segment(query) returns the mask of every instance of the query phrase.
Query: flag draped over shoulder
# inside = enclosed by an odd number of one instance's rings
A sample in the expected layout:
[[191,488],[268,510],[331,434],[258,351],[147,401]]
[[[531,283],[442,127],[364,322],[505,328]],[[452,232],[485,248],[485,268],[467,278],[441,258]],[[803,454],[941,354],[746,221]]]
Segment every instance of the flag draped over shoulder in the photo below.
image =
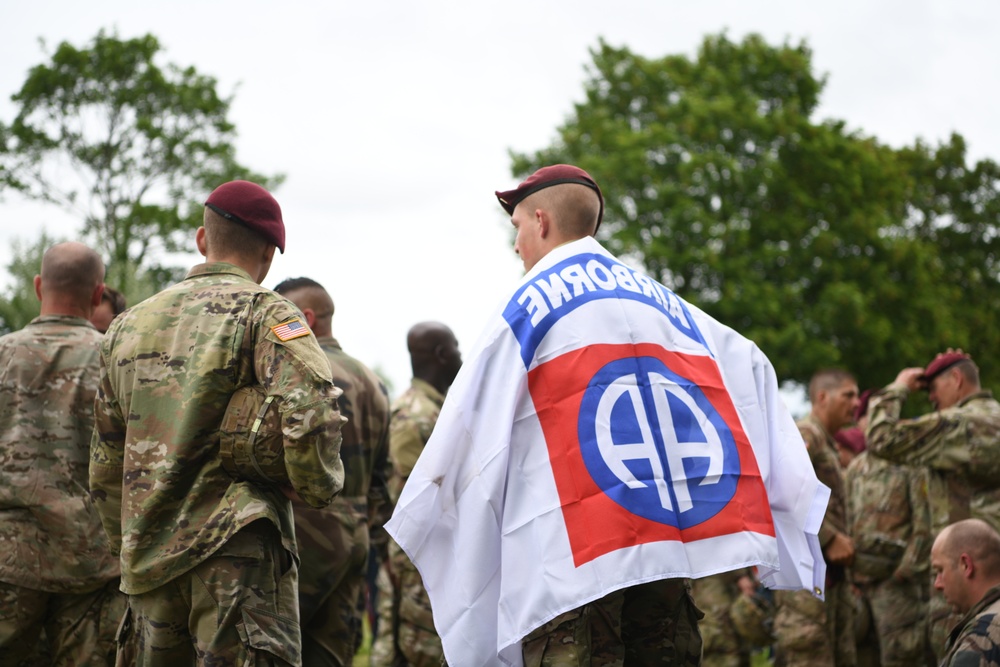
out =
[[816,478],[800,436],[779,395],[772,365],[755,345],[609,254],[589,237],[554,249],[529,272],[472,350],[450,390],[433,433],[405,487],[387,529],[420,569],[449,665],[521,665],[520,641],[527,633],[560,614],[622,588],[663,578],[697,577],[756,564],[764,584],[772,588],[809,589],[822,596],[825,567],[816,536],[830,492]]

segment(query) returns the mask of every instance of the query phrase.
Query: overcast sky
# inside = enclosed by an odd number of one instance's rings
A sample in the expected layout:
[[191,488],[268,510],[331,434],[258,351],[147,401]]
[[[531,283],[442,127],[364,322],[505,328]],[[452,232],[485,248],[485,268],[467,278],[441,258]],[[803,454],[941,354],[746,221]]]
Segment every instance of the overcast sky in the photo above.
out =
[[[514,186],[507,150],[530,151],[546,146],[583,92],[584,69],[599,38],[650,57],[693,53],[705,35],[726,30],[734,41],[756,31],[773,43],[806,40],[813,49],[815,69],[829,76],[817,119],[844,119],[850,127],[897,147],[921,138],[933,145],[956,130],[969,141],[972,158],[1000,159],[1000,86],[1000,3],[987,0],[802,2],[545,0],[280,3],[249,0],[39,2],[5,3],[0,29],[0,117],[9,122],[15,111],[8,97],[22,85],[28,69],[46,59],[37,42],[44,37],[50,50],[63,39],[81,47],[101,29],[117,29],[123,39],[153,32],[166,50],[163,59],[217,77],[221,94],[236,93],[231,116],[238,129],[238,160],[257,171],[288,175],[277,194],[287,226],[287,252],[277,258],[265,283],[270,288],[285,277],[307,275],[326,285],[337,305],[333,331],[348,352],[387,374],[399,394],[410,381],[405,332],[415,322],[433,318],[451,325],[466,350],[522,271],[510,244],[509,225],[492,192]],[[42,229],[72,239],[79,224],[54,208],[25,203],[9,195],[0,204],[0,266],[9,263],[11,238],[35,239]]]

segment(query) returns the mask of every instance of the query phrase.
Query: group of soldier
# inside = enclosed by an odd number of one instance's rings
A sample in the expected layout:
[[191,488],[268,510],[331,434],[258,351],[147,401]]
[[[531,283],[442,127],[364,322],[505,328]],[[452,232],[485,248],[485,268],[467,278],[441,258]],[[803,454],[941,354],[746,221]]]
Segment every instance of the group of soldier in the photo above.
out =
[[212,192],[195,242],[206,259],[184,281],[126,312],[123,295],[103,284],[104,264],[94,251],[80,243],[61,243],[46,250],[35,284],[41,314],[20,331],[0,338],[0,665],[263,664],[350,665],[362,634],[366,567],[370,550],[382,563],[385,665],[404,660],[402,649],[428,643],[417,635],[423,626],[434,640],[429,608],[410,583],[416,572],[379,529],[429,434],[446,391],[462,362],[452,330],[434,321],[414,325],[407,338],[414,374],[412,385],[391,408],[385,385],[366,365],[346,354],[332,334],[333,301],[322,285],[308,278],[285,279],[272,290],[261,287],[275,249],[284,249],[284,227],[279,204],[262,187],[233,181]]
[[[772,647],[778,666],[825,665],[832,667],[893,667],[1000,664],[1000,517],[1000,404],[980,384],[978,368],[969,355],[950,348],[922,368],[906,368],[886,387],[860,393],[854,377],[844,369],[826,369],[815,374],[809,386],[811,412],[797,423],[818,478],[831,489],[831,497],[819,534],[827,569],[825,600],[803,591],[761,594],[749,572],[737,572],[694,582],[696,600],[709,613],[702,625],[706,665],[733,667],[748,665],[752,647]],[[917,391],[926,391],[935,411],[913,419],[900,418],[906,398]]]
[[[372,665],[420,667],[444,662],[427,594],[406,554],[380,530],[424,446],[462,361],[454,334],[439,322],[415,324],[406,337],[414,376],[410,387],[391,405],[383,382],[332,337],[333,301],[322,285],[308,278],[287,279],[272,290],[262,287],[276,249],[284,252],[285,228],[277,201],[256,184],[237,181],[222,185],[208,197],[195,244],[205,259],[180,283],[127,310],[121,296],[103,285],[104,265],[97,254],[80,243],[62,243],[47,250],[35,283],[41,314],[22,330],[0,338],[0,665],[201,664],[350,665],[359,641],[366,600],[374,597]],[[797,424],[817,476],[832,492],[819,535],[827,570],[825,600],[810,591],[762,592],[750,568],[694,581],[694,599],[705,615],[700,624],[705,665],[747,666],[751,647],[773,646],[777,665],[867,666],[1000,664],[1000,536],[1000,405],[979,384],[978,370],[969,355],[949,349],[923,369],[905,368],[887,387],[860,395],[852,374],[839,369],[819,371],[810,384],[811,413]],[[899,417],[908,394],[927,389],[936,411],[913,420]],[[379,564],[373,596],[365,594],[369,557]],[[532,250],[519,231],[519,250],[526,258]],[[571,182],[601,191],[573,173]]]

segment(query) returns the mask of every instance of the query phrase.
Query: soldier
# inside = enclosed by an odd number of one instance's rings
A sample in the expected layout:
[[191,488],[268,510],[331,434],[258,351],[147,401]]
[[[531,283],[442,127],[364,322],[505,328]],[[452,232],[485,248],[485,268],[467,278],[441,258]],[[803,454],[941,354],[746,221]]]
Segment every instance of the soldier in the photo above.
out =
[[[408,333],[407,342],[413,374],[410,388],[393,403],[390,425],[390,454],[393,465],[392,500],[396,499],[432,432],[447,391],[461,367],[461,357],[457,340],[449,327],[437,322],[423,322],[413,326]],[[379,631],[372,650],[372,666],[407,665],[411,667],[439,665],[443,658],[441,643],[434,626],[429,600],[417,570],[394,541],[390,541],[379,593]]]
[[692,596],[699,609],[706,613],[699,625],[703,646],[702,667],[750,667],[750,646],[738,632],[732,632],[734,625],[731,613],[734,604],[742,595],[754,595],[756,584],[749,569],[742,569],[692,580]]
[[124,295],[120,292],[106,285],[100,303],[89,319],[98,331],[102,333],[106,332],[112,320],[123,312],[127,306]]
[[[935,535],[947,525],[970,517],[984,520],[996,529],[1000,529],[1000,454],[996,444],[1000,438],[1000,405],[989,391],[981,389],[978,369],[972,359],[960,350],[949,350],[938,355],[926,368],[909,368],[901,370],[893,383],[872,395],[866,437],[871,454],[899,464],[929,468],[929,498],[932,534]],[[959,617],[949,612],[948,606],[939,592],[932,592],[929,605],[930,644],[939,657],[947,634]],[[936,411],[914,419],[900,419],[902,406],[909,394],[925,388]]]
[[274,288],[298,307],[330,362],[335,385],[343,391],[338,401],[340,413],[348,419],[342,430],[341,458],[344,465],[344,489],[328,508],[317,509],[300,502],[294,504],[296,535],[301,560],[299,578],[299,600],[303,639],[303,666],[350,666],[360,640],[362,616],[357,603],[363,594],[367,559],[372,532],[378,530],[387,518],[389,503],[387,484],[391,470],[388,455],[389,400],[385,386],[368,367],[345,353],[332,334],[333,301],[326,290],[309,277],[284,280]]
[[931,552],[931,565],[935,575],[935,588],[941,591],[946,600],[963,616],[948,636],[942,667],[961,667],[970,666],[995,667],[1000,665],[1000,534],[987,523],[976,519],[967,519],[944,528],[936,539]]
[[46,657],[55,665],[113,665],[115,629],[124,607],[124,597],[117,591],[119,570],[88,492],[87,468],[93,420],[93,404],[98,382],[98,353],[101,336],[87,320],[102,297],[104,266],[97,254],[80,243],[65,243],[52,246],[43,256],[40,275],[34,277],[35,292],[41,302],[41,313],[22,330],[0,338],[0,665],[27,665],[44,632]]
[[[882,667],[907,667],[931,664],[926,634],[926,623],[928,590],[926,584],[931,537],[926,470],[891,464],[862,450],[850,464],[845,474],[848,522],[857,549],[851,577],[870,608]],[[863,429],[867,424],[867,404],[871,391],[866,391],[855,415],[860,429],[853,429],[864,448]]]
[[[339,457],[341,422],[329,363],[294,304],[261,286],[277,248],[284,251],[285,233],[279,205],[264,188],[244,180],[221,184],[206,200],[203,225],[195,235],[197,247],[208,262],[192,268],[185,280],[133,307],[114,320],[102,343],[101,372],[90,473],[92,493],[115,552],[120,552],[123,590],[130,596],[118,640],[120,664],[300,664],[301,656],[293,517],[289,496],[319,508],[330,503],[343,484],[343,467]],[[245,423],[245,414],[260,415],[253,423],[276,424],[274,429],[244,431],[223,422]],[[269,443],[274,433],[278,448],[258,455],[257,442]]]
[[774,628],[777,658],[786,667],[801,665],[826,665],[830,667],[855,667],[856,651],[853,627],[854,621],[854,602],[847,571],[854,558],[854,544],[847,532],[846,501],[842,473],[833,434],[853,421],[854,411],[858,404],[858,388],[853,376],[841,369],[819,370],[810,381],[809,392],[812,406],[810,415],[797,423],[818,479],[831,489],[831,496],[818,537],[827,563],[827,581],[825,602],[814,597],[807,591],[779,591],[775,593],[776,612]]

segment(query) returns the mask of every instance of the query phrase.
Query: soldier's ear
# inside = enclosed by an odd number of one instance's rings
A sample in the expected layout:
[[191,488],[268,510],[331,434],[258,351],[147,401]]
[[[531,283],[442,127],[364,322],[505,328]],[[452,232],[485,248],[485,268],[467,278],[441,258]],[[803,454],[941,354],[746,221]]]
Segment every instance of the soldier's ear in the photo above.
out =
[[105,288],[105,284],[102,282],[97,285],[94,290],[91,297],[91,307],[96,309],[100,305]]
[[196,245],[200,254],[206,257],[208,252],[205,227],[201,225],[196,232]]
[[36,297],[40,303],[42,299],[41,292],[41,279],[40,275],[35,275],[33,281]]

